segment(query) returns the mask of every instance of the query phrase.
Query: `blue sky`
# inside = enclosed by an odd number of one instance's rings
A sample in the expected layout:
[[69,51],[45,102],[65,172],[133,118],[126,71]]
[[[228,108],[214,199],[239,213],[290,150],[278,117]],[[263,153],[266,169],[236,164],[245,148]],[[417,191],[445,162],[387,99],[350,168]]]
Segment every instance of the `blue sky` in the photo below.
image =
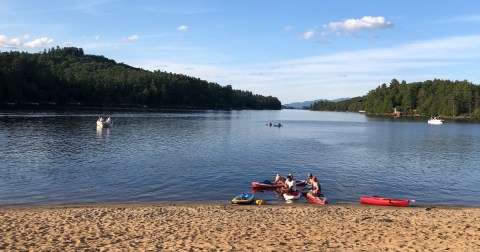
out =
[[448,1],[428,0],[345,0],[335,1],[313,0],[304,1],[282,0],[255,0],[233,1],[224,0],[156,1],[138,0],[134,1],[118,0],[75,0],[53,1],[1,0],[0,5],[0,51],[15,50],[33,52],[39,52],[46,48],[71,46],[80,47],[88,54],[102,55],[113,60],[144,69],[180,73],[259,94],[276,96],[284,103],[297,102],[322,98],[331,99],[364,95],[384,82],[388,84],[394,78],[411,82],[435,79],[467,80],[480,85],[480,2],[467,0]]

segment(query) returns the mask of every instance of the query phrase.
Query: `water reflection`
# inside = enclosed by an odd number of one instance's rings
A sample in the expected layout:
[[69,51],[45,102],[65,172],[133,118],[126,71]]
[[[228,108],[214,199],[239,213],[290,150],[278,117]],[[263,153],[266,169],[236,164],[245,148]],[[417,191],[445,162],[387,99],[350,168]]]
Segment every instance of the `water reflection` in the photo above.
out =
[[96,128],[96,132],[97,138],[102,138],[103,135],[106,138],[108,138],[110,134],[110,128],[100,127],[102,126],[97,126]]

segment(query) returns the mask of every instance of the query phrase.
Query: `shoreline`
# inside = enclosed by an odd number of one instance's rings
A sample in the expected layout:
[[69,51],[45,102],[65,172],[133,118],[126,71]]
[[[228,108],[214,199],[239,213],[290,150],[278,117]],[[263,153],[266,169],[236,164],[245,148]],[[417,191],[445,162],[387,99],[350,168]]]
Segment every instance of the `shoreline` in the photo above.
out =
[[0,250],[32,250],[36,251],[53,250],[140,250],[187,251],[286,251],[312,250],[317,251],[357,251],[364,250],[423,251],[427,250],[440,251],[450,250],[457,251],[480,251],[480,207],[437,206],[389,207],[366,205],[334,204],[329,205],[299,204],[236,205],[224,203],[136,204],[97,204],[0,207]]
[[[243,205],[241,204],[237,205],[227,201],[187,201],[183,202],[118,202],[96,203],[70,203],[48,204],[29,204],[7,205],[0,205],[0,210],[5,209],[51,208],[81,208],[104,207],[117,207],[121,206],[125,207],[166,206],[221,206],[225,205],[251,207],[258,207],[255,203]],[[358,203],[339,202],[337,203],[328,203],[322,206],[332,206],[355,207],[404,208],[442,208],[451,209],[476,208],[480,209],[480,206],[472,205],[459,205],[425,204],[419,205],[415,203],[411,203],[405,207],[385,206],[373,205]],[[288,203],[284,201],[282,202],[276,202],[270,203],[267,201],[265,205],[272,206],[321,206],[322,205],[307,201]]]

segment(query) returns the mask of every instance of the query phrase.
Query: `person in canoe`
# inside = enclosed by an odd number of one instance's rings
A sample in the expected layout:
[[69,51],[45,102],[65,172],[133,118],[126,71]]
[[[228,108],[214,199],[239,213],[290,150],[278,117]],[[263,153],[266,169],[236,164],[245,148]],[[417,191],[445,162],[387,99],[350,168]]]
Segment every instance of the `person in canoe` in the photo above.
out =
[[319,183],[317,178],[314,175],[312,179],[311,178],[312,183],[310,192],[308,193],[313,195],[317,195],[321,194],[321,187],[320,183]]
[[313,182],[313,177],[314,177],[312,173],[308,173],[306,183],[307,186],[312,186]]
[[284,184],[286,180],[284,179],[286,178],[282,177],[279,173],[277,173],[275,178],[275,182],[274,180],[273,184]]
[[296,182],[291,174],[290,173],[287,177],[284,187],[281,190],[281,192],[282,194],[288,192],[296,192],[297,190]]

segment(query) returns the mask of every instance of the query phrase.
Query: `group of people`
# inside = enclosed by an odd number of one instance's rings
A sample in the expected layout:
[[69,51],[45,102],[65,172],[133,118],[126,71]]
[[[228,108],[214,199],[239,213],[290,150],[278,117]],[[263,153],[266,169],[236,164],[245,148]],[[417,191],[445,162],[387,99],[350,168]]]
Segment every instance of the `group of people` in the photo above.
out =
[[272,124],[271,122],[266,124],[266,125],[270,127],[274,126],[275,127],[280,127],[284,126],[280,123],[276,124]]
[[[292,174],[288,174],[287,178],[286,179],[279,174],[276,174],[276,177],[274,183],[282,183],[284,186],[280,189],[280,193],[293,192],[297,191],[297,183],[294,179]],[[308,193],[313,195],[317,195],[321,194],[321,186],[316,176],[315,178],[312,173],[309,173],[307,179],[306,184],[311,187],[309,192]]]
[[109,117],[105,119],[103,116],[99,116],[99,117],[98,121],[102,122],[111,123],[111,118]]

